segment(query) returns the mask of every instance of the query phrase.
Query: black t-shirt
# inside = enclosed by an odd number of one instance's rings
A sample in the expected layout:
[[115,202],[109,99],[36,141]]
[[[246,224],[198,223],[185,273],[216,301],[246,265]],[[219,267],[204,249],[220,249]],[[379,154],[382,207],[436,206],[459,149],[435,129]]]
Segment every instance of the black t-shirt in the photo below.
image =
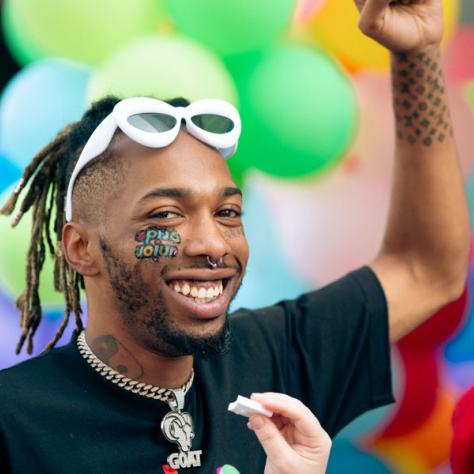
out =
[[[391,382],[386,299],[378,279],[369,267],[362,267],[329,285],[291,300],[257,310],[239,310],[230,316],[233,337],[230,351],[224,355],[195,361],[195,380],[186,397],[184,409],[192,415],[196,435],[192,445],[192,450],[202,450],[201,467],[184,469],[178,472],[198,472],[214,474],[219,467],[230,464],[242,474],[263,473],[265,456],[254,434],[246,426],[247,419],[228,412],[227,405],[239,395],[249,396],[253,392],[273,391],[286,393],[301,400],[312,409],[327,432],[332,436],[357,416],[368,410],[393,401]],[[179,450],[164,438],[160,430],[161,419],[170,410],[167,404],[126,391],[101,376],[79,354],[74,336],[68,345],[0,372],[0,473],[104,473],[161,474],[168,455]]]

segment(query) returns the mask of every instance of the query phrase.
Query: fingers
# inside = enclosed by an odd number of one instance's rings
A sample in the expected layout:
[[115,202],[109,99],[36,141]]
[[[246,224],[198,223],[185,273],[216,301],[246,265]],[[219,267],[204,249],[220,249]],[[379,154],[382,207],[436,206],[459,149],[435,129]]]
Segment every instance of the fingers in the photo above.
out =
[[390,0],[367,0],[361,11],[359,22],[359,29],[365,34],[370,36],[374,33],[382,30],[386,16],[389,11]]
[[251,395],[251,399],[259,402],[274,413],[276,415],[280,415],[286,417],[297,430],[303,435],[315,438],[319,437],[323,438],[327,437],[318,420],[308,408],[300,401],[287,395],[279,393],[268,392],[260,394],[255,393]]
[[262,415],[251,415],[249,418],[248,427],[254,431],[268,458],[275,461],[288,459],[294,454],[288,444],[281,434],[277,426],[268,418]]

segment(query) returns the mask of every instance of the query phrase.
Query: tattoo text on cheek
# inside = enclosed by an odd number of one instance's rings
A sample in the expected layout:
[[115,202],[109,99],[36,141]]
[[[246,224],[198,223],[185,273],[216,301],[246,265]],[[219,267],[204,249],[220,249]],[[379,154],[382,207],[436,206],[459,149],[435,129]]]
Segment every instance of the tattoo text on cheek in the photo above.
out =
[[181,243],[181,238],[178,232],[174,229],[163,228],[154,226],[151,226],[143,230],[139,231],[135,234],[135,239],[138,243],[135,250],[135,255],[137,259],[144,259],[148,258],[154,261],[159,261],[160,257],[166,257],[171,258],[177,256],[178,250],[177,244]]

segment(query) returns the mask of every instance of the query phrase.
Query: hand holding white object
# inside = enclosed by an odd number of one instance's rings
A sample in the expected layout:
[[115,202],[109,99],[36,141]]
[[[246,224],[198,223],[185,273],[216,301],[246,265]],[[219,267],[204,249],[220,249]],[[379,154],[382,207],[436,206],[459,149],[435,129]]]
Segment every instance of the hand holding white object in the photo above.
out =
[[298,472],[298,474],[325,474],[331,446],[331,440],[311,411],[300,401],[287,395],[269,392],[260,394],[252,394],[251,399],[260,403],[267,409],[273,412],[273,416],[269,418],[256,414],[250,415],[248,427],[254,431],[267,455],[267,459],[264,474],[288,474]]

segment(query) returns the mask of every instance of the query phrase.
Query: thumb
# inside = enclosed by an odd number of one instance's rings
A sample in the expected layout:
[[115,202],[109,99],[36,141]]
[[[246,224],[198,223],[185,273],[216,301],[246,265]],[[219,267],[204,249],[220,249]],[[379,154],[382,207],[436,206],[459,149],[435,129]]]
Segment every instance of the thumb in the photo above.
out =
[[267,417],[260,415],[252,415],[249,417],[248,428],[254,431],[268,458],[269,458],[273,461],[276,461],[291,454],[291,449],[275,424]]
[[367,0],[361,11],[361,15],[359,19],[359,29],[365,34],[369,36],[378,32],[383,28],[385,17],[388,11],[389,4],[389,0]]

